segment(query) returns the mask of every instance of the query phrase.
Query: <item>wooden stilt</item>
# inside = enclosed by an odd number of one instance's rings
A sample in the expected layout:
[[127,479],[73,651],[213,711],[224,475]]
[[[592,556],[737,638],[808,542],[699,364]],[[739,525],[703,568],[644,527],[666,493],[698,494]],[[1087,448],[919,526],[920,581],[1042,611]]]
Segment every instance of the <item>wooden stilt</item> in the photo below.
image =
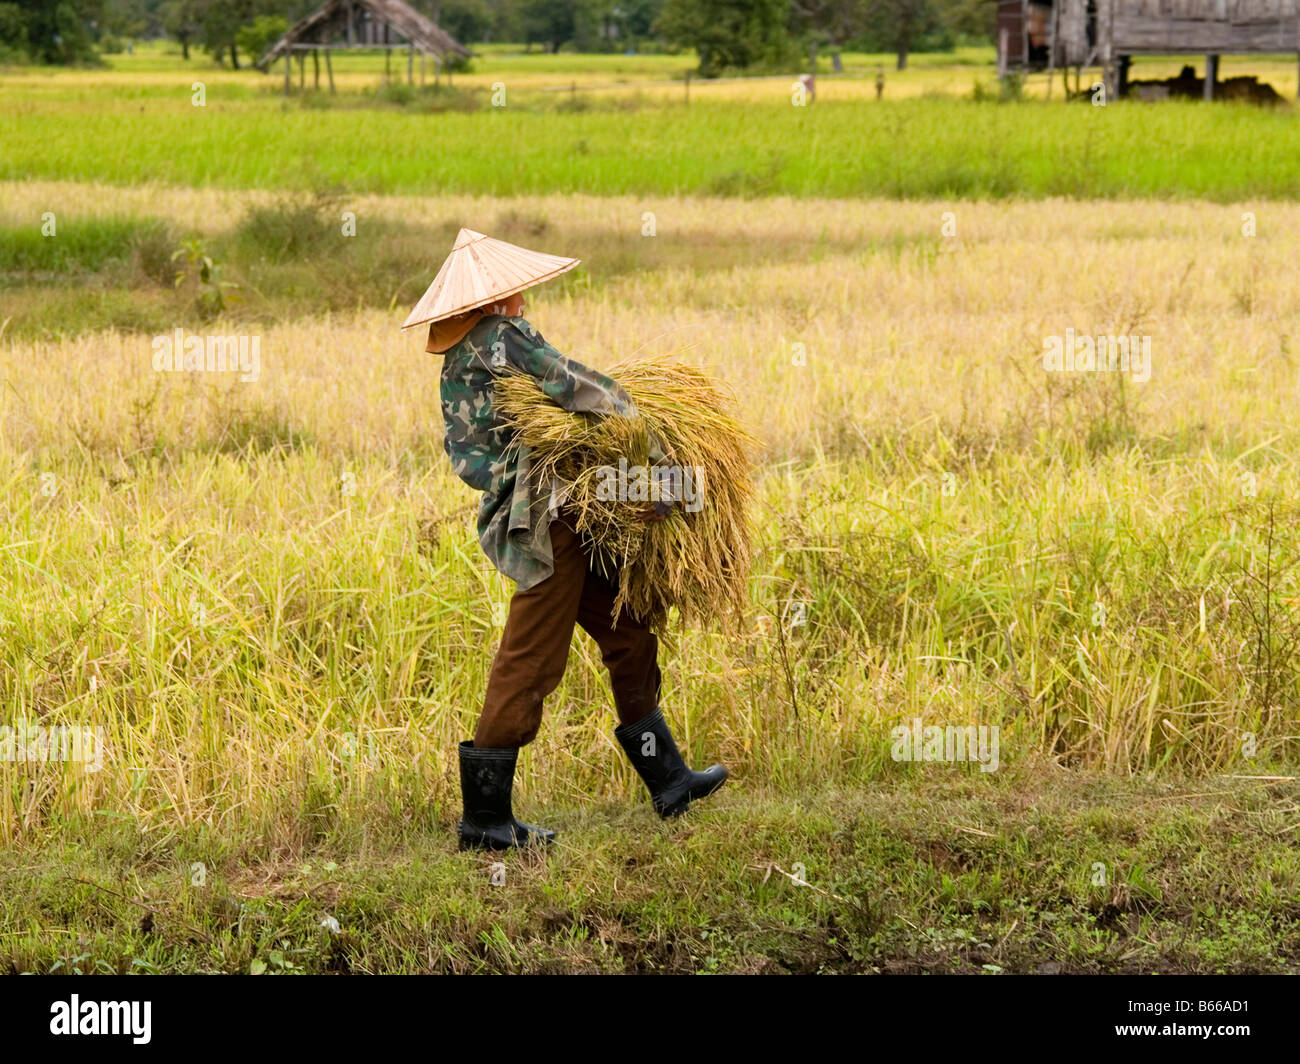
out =
[[320,54],[319,49],[313,49],[314,79],[314,91],[319,91],[320,87]]
[[325,55],[327,73],[329,84],[329,90],[332,96],[336,93],[334,78],[332,71],[332,64],[330,54],[327,49]]
[[[1055,68],[1059,11],[1060,3],[1053,4],[1049,46],[1049,60],[1047,82],[1047,99],[1051,100],[1052,85]],[[1065,92],[1068,99],[1068,86]]]

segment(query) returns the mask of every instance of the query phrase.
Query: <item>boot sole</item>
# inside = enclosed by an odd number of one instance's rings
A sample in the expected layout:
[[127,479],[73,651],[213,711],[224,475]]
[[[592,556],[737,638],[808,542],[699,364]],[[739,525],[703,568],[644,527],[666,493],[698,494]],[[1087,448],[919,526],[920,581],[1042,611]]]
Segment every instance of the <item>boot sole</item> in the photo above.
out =
[[672,805],[662,810],[657,810],[662,819],[671,819],[679,817],[689,810],[691,803],[708,797],[717,792],[729,779],[729,774],[726,774],[715,784],[706,791],[680,799]]
[[553,844],[556,836],[553,832],[547,836],[529,835],[525,842],[501,845],[494,845],[486,836],[458,834],[458,850],[462,852],[474,850],[480,851],[503,852],[513,849],[525,849],[542,848]]
[[499,852],[503,853],[515,849],[542,849],[555,843],[553,838],[531,841],[521,844],[499,846],[491,845],[484,840],[460,838],[458,846],[459,852],[472,851]]

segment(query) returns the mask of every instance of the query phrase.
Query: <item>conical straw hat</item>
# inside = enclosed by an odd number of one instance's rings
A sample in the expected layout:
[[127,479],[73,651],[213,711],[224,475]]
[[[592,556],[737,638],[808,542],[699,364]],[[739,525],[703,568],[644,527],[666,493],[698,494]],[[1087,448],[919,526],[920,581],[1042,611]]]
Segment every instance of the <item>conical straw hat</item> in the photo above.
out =
[[432,283],[402,325],[404,329],[445,319],[482,305],[511,295],[555,277],[575,267],[580,260],[532,251],[463,227],[450,254]]

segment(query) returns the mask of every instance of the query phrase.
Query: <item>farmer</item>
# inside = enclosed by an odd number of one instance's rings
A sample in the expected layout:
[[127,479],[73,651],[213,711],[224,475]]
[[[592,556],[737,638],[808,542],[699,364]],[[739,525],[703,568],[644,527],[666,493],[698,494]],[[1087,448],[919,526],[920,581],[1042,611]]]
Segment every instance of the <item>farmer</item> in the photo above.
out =
[[[728,777],[720,764],[698,773],[685,765],[659,706],[660,678],[655,634],[639,618],[622,614],[615,628],[611,618],[617,587],[594,569],[590,552],[566,515],[560,489],[535,482],[527,446],[512,447],[513,433],[495,408],[494,380],[503,374],[529,374],[551,400],[570,412],[607,416],[634,416],[637,409],[617,382],[558,353],[523,316],[522,291],[566,272],[580,261],[532,251],[462,228],[449,257],[402,327],[430,325],[426,351],[443,354],[441,394],[446,450],[458,477],[483,494],[476,523],[480,543],[493,565],[516,583],[473,740],[458,744],[464,816],[459,825],[460,849],[499,849],[552,841],[555,832],[516,821],[512,811],[512,785],[518,751],[538,734],[545,699],[563,677],[575,621],[595,639],[609,673],[619,725],[614,733],[650,792],[655,810],[663,817],[680,816],[694,800],[714,792]],[[641,513],[642,520],[663,520],[673,504],[662,501]]]

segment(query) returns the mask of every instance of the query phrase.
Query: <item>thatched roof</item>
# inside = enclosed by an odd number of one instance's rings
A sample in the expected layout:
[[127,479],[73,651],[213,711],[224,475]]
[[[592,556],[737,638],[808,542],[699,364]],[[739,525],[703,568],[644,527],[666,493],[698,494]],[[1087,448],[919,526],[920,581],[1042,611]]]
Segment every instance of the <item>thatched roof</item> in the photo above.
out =
[[[470,51],[431,20],[402,0],[326,0],[320,7],[294,24],[257,62],[256,66],[263,68],[288,53],[294,45],[327,45],[366,48],[405,44],[408,40],[418,50],[441,58],[449,54],[469,57]],[[353,29],[351,42],[348,35],[349,18]],[[389,39],[385,39],[384,26],[389,28]]]

